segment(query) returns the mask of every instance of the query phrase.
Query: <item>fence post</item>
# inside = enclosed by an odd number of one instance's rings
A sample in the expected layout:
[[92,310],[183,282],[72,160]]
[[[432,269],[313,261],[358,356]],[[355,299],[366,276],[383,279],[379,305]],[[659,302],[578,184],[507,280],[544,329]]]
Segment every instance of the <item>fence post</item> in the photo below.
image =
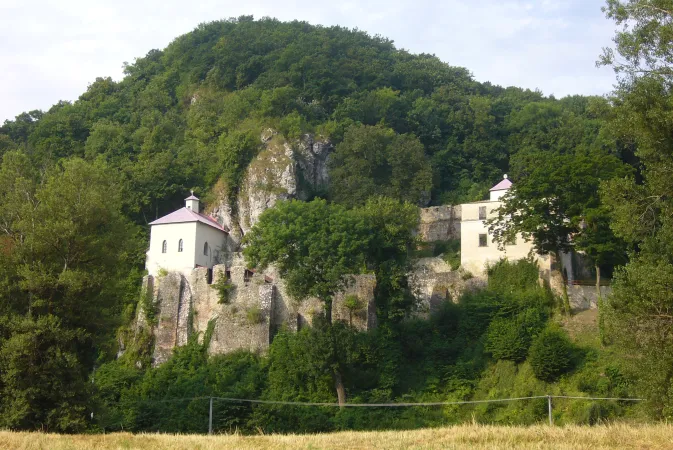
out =
[[552,397],[551,395],[547,395],[548,403],[548,407],[549,425],[552,426],[553,426],[552,404]]
[[213,409],[213,399],[214,398],[210,397],[209,408],[209,429],[208,434],[211,435],[212,435],[212,429]]

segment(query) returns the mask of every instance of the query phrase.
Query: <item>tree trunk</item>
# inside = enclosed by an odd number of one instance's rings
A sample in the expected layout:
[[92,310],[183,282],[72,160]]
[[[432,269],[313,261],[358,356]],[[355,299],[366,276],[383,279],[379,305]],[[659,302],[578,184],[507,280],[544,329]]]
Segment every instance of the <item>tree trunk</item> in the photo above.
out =
[[597,263],[595,266],[596,274],[596,288],[598,297],[597,297],[600,301],[601,297],[600,280],[600,267]]
[[[346,394],[341,373],[338,367],[338,357],[334,362],[336,366],[332,371],[332,376],[340,408],[344,408],[346,401]],[[332,353],[334,355],[338,355],[338,344],[336,341],[335,335],[332,329],[332,302],[330,298],[325,303],[326,322],[328,323],[329,331],[331,333]]]
[[334,383],[335,387],[337,393],[338,401],[340,408],[344,408],[346,401],[346,396],[345,389],[340,371],[338,369],[334,369],[333,374]]
[[563,275],[563,264],[560,251],[556,251],[556,257],[558,261],[562,282],[562,296],[563,308],[565,315],[570,316],[571,314],[571,308],[568,295],[567,288],[567,279]]

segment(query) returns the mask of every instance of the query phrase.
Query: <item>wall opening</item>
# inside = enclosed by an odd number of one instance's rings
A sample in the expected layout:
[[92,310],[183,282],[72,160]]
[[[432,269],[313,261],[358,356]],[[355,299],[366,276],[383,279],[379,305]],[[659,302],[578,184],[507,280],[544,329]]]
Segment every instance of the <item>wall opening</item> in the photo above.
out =
[[210,285],[212,284],[213,280],[213,270],[212,268],[208,268],[207,271],[207,284]]
[[178,245],[178,252],[183,252],[183,241],[184,240],[180,239]]
[[247,269],[245,269],[244,274],[244,281],[245,283],[249,283],[252,279],[253,275],[253,272]]
[[479,220],[485,220],[486,218],[486,206],[480,206],[478,212],[478,216]]
[[167,253],[167,242],[165,239],[162,244],[162,253]]
[[488,245],[487,238],[487,234],[479,234],[479,247],[487,247]]

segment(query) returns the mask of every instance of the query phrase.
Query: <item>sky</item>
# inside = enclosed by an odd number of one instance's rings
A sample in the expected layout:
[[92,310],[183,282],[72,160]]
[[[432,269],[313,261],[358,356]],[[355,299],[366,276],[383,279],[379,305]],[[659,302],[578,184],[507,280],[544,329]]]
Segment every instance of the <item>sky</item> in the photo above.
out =
[[45,110],[60,100],[75,101],[97,77],[122,78],[122,65],[144,55],[153,48],[163,49],[175,38],[195,28],[199,23],[243,15],[276,17],[281,20],[305,20],[312,24],[339,25],[381,35],[393,40],[396,46],[415,53],[432,53],[451,65],[466,67],[478,81],[541,90],[544,94],[559,97],[576,94],[601,95],[611,92],[616,78],[610,68],[596,68],[595,63],[603,47],[611,45],[615,26],[600,12],[605,0],[340,0],[336,1],[314,0],[105,0],[0,0],[0,123],[25,111],[36,109]]

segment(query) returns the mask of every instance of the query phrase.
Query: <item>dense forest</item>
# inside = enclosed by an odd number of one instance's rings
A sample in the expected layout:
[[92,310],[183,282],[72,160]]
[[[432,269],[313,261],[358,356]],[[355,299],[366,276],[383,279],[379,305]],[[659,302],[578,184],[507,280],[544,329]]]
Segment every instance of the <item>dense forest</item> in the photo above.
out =
[[[477,82],[466,69],[451,66],[428,54],[415,55],[395,48],[391,41],[349,29],[245,17],[208,23],[126,66],[124,79],[97,78],[77,101],[56,103],[49,111],[23,112],[0,129],[0,427],[59,431],[110,430],[207,431],[207,396],[328,403],[347,395],[349,402],[439,401],[546,395],[645,396],[650,402],[637,406],[614,402],[558,405],[559,422],[593,423],[614,418],[669,418],[672,413],[673,227],[671,209],[671,99],[673,47],[669,42],[673,7],[668,0],[609,0],[604,12],[615,22],[634,26],[617,33],[615,50],[607,49],[599,62],[616,68],[620,83],[611,97],[546,97],[538,92]],[[291,142],[310,132],[334,143],[329,189],[308,202],[287,202],[267,211],[247,238],[246,258],[254,265],[279,264],[285,254],[298,264],[279,265],[296,296],[316,295],[327,303],[345,274],[365,268],[377,274],[379,329],[361,334],[342,324],[323,323],[295,334],[279,332],[266,356],[244,353],[208,357],[203,337],[177,350],[171,361],[151,369],[149,336],[128,337],[138,306],[148,222],[178,207],[189,188],[212,203],[216,188],[236,197],[246,167],[261,149],[260,132],[270,127]],[[413,307],[405,277],[415,243],[412,231],[419,218],[416,207],[479,200],[506,171],[516,182],[492,227],[501,242],[520,232],[532,240],[540,254],[582,249],[596,266],[596,275],[614,275],[613,294],[600,304],[600,330],[572,330],[568,304],[537,284],[537,269],[528,261],[491,267],[487,289],[448,304],[428,320],[409,318]],[[534,423],[546,417],[545,401],[491,406],[361,410],[215,403],[216,431],[313,431],[430,426],[474,419],[487,422]],[[304,217],[309,225],[289,236],[276,225],[286,217]],[[308,239],[323,245],[301,246]]]

